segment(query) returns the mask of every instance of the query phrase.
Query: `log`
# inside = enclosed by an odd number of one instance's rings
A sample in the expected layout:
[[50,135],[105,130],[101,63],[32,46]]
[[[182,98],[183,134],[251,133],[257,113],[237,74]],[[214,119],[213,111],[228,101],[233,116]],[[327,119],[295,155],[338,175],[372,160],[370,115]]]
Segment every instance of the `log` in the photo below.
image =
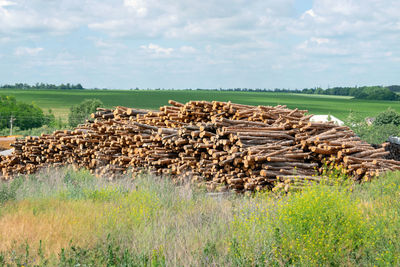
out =
[[[114,109],[98,109],[92,116],[93,120],[81,125],[72,131],[56,131],[52,134],[18,140],[13,145],[15,151],[12,157],[1,157],[2,179],[7,179],[19,173],[32,173],[51,165],[56,166],[71,164],[77,168],[87,168],[95,174],[116,178],[116,174],[123,173],[130,169],[135,173],[145,170],[158,175],[169,175],[176,183],[188,176],[194,182],[207,182],[207,188],[229,188],[236,191],[271,189],[273,184],[279,185],[281,179],[286,179],[282,188],[307,185],[308,180],[303,177],[312,177],[320,171],[324,163],[342,164],[347,172],[359,181],[368,180],[389,170],[400,170],[399,162],[384,159],[388,154],[384,148],[375,149],[361,140],[347,127],[338,126],[331,123],[310,123],[310,115],[305,115],[306,111],[289,109],[285,106],[252,106],[223,102],[191,101],[185,104],[174,101],[168,101],[172,106],[160,107],[158,112],[119,106]],[[304,178],[296,181],[291,178],[293,175]]]

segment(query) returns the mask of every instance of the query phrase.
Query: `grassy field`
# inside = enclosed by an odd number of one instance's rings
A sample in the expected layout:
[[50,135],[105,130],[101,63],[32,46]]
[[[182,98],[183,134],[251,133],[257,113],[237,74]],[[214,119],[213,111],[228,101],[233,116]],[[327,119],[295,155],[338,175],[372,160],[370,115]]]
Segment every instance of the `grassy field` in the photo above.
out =
[[34,176],[22,177],[8,183],[0,182],[0,266],[23,266],[398,266],[400,251],[400,173],[392,173],[365,185],[312,186],[301,192],[285,195],[262,193],[251,196],[235,195],[211,196],[200,190],[186,185],[177,187],[166,181],[147,176],[140,177],[133,181],[128,177],[113,182],[93,177],[87,171],[49,170]]
[[356,100],[349,97],[295,94],[285,93],[263,92],[231,92],[209,91],[174,91],[170,90],[162,91],[152,91],[134,90],[130,91],[124,90],[70,90],[66,91],[38,90],[7,90],[1,89],[0,94],[15,96],[18,100],[30,103],[35,103],[46,111],[51,108],[56,115],[66,119],[69,107],[80,102],[85,99],[90,98],[98,98],[108,107],[113,107],[118,105],[141,108],[154,109],[167,104],[168,99],[173,99],[182,102],[186,102],[191,100],[226,101],[252,105],[275,105],[279,104],[286,105],[290,108],[308,109],[310,113],[317,114],[330,114],[342,119],[346,118],[351,110],[364,117],[368,116],[372,116],[390,107],[400,112],[400,102],[390,101],[378,101]]

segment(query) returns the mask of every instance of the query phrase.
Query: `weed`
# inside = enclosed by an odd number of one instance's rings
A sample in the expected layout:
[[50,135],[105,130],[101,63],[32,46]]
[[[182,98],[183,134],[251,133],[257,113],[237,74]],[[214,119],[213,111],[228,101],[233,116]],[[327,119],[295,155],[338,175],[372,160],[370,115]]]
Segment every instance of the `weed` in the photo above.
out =
[[[189,186],[176,187],[166,179],[160,179],[145,175],[134,180],[127,177],[113,182],[96,178],[86,171],[73,171],[69,169],[49,170],[36,175],[19,178],[11,182],[2,182],[0,186],[2,199],[0,209],[0,265],[59,266],[167,266],[314,266],[318,265],[373,266],[395,266],[400,264],[400,184],[399,173],[390,173],[385,176],[362,185],[349,185],[340,166],[326,166],[327,183],[312,185],[304,190],[286,195],[265,192],[248,196],[226,196],[216,199]],[[336,179],[342,182],[331,183]]]

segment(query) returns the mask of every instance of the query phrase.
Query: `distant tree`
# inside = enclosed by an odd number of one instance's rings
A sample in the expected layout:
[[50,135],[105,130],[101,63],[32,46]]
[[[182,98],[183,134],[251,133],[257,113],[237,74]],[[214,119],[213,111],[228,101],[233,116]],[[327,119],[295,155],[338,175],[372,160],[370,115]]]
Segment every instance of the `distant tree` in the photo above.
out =
[[382,100],[390,100],[392,101],[400,99],[398,95],[396,94],[396,90],[400,90],[400,86],[394,86],[387,87],[377,86],[353,87],[336,87],[327,89],[317,88],[310,88],[312,89],[306,88],[300,91],[303,93],[308,94],[338,95],[347,96],[352,96],[357,99]]
[[16,101],[15,97],[2,95],[4,96],[0,96],[0,129],[8,128],[10,125],[10,119],[13,118],[13,126],[19,127],[22,130],[24,130],[41,127],[41,126],[50,124],[54,119],[54,114],[45,115],[42,110],[38,107],[34,105]]
[[83,123],[88,119],[89,119],[90,114],[95,112],[97,108],[103,106],[103,104],[100,100],[96,99],[86,99],[81,103],[70,108],[70,112],[68,118],[68,122],[70,126],[75,127],[79,124]]
[[387,87],[390,91],[395,92],[400,92],[400,85],[392,85]]
[[369,87],[363,87],[361,88],[362,92],[364,95],[360,97],[355,97],[357,98],[375,100],[398,100],[398,95],[387,88],[385,87],[376,86],[373,86]]
[[19,83],[17,83],[13,85],[8,85],[8,84],[1,86],[0,85],[0,89],[38,89],[36,90],[45,89],[57,89],[61,90],[76,89],[84,89],[82,85],[79,83],[75,85],[70,83],[58,85],[41,83],[36,83],[36,84],[31,86],[31,85]]

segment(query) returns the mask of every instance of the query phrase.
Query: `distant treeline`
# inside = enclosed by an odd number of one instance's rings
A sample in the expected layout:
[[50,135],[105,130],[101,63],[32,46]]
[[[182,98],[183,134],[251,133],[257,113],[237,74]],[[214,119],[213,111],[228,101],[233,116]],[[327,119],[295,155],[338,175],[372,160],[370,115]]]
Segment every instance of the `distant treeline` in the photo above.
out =
[[[253,92],[279,92],[296,93],[311,94],[328,95],[351,96],[357,99],[386,100],[400,100],[400,96],[396,93],[400,91],[400,85],[392,85],[390,86],[374,86],[352,87],[335,87],[326,89],[318,88],[291,89],[283,89],[275,88],[277,89],[255,88],[215,88],[203,89],[199,88],[190,90],[234,91]],[[57,90],[86,89],[80,84],[70,84],[70,83],[58,85],[41,83],[36,83],[35,85],[31,85],[24,83],[17,83],[13,85],[8,85],[8,84],[0,86],[0,89],[23,89],[46,90],[46,89]],[[165,88],[148,89],[143,90],[169,90]],[[140,90],[139,88],[130,90]]]
[[357,99],[383,100],[400,100],[399,94],[394,93],[399,91],[393,91],[394,90],[400,90],[400,86],[392,86],[388,87],[376,86],[366,86],[364,87],[337,87],[326,89],[319,88],[309,89],[305,89],[301,90],[301,93],[311,94],[332,95],[348,96],[352,96]]
[[24,83],[17,83],[13,85],[6,84],[1,86],[0,85],[0,89],[26,89],[45,90],[45,89],[52,90],[63,90],[80,89],[84,89],[82,85],[79,83],[75,85],[70,83],[57,85],[52,84],[40,83],[36,83],[35,85],[31,85]]
[[296,93],[311,94],[328,95],[351,96],[357,99],[383,100],[400,100],[400,96],[395,92],[400,92],[400,85],[393,85],[385,87],[381,86],[374,86],[352,87],[335,87],[326,89],[318,88],[313,88],[297,89],[293,90],[289,89],[256,89],[242,88],[220,89],[216,89],[222,91],[234,91],[257,92],[279,92]]

